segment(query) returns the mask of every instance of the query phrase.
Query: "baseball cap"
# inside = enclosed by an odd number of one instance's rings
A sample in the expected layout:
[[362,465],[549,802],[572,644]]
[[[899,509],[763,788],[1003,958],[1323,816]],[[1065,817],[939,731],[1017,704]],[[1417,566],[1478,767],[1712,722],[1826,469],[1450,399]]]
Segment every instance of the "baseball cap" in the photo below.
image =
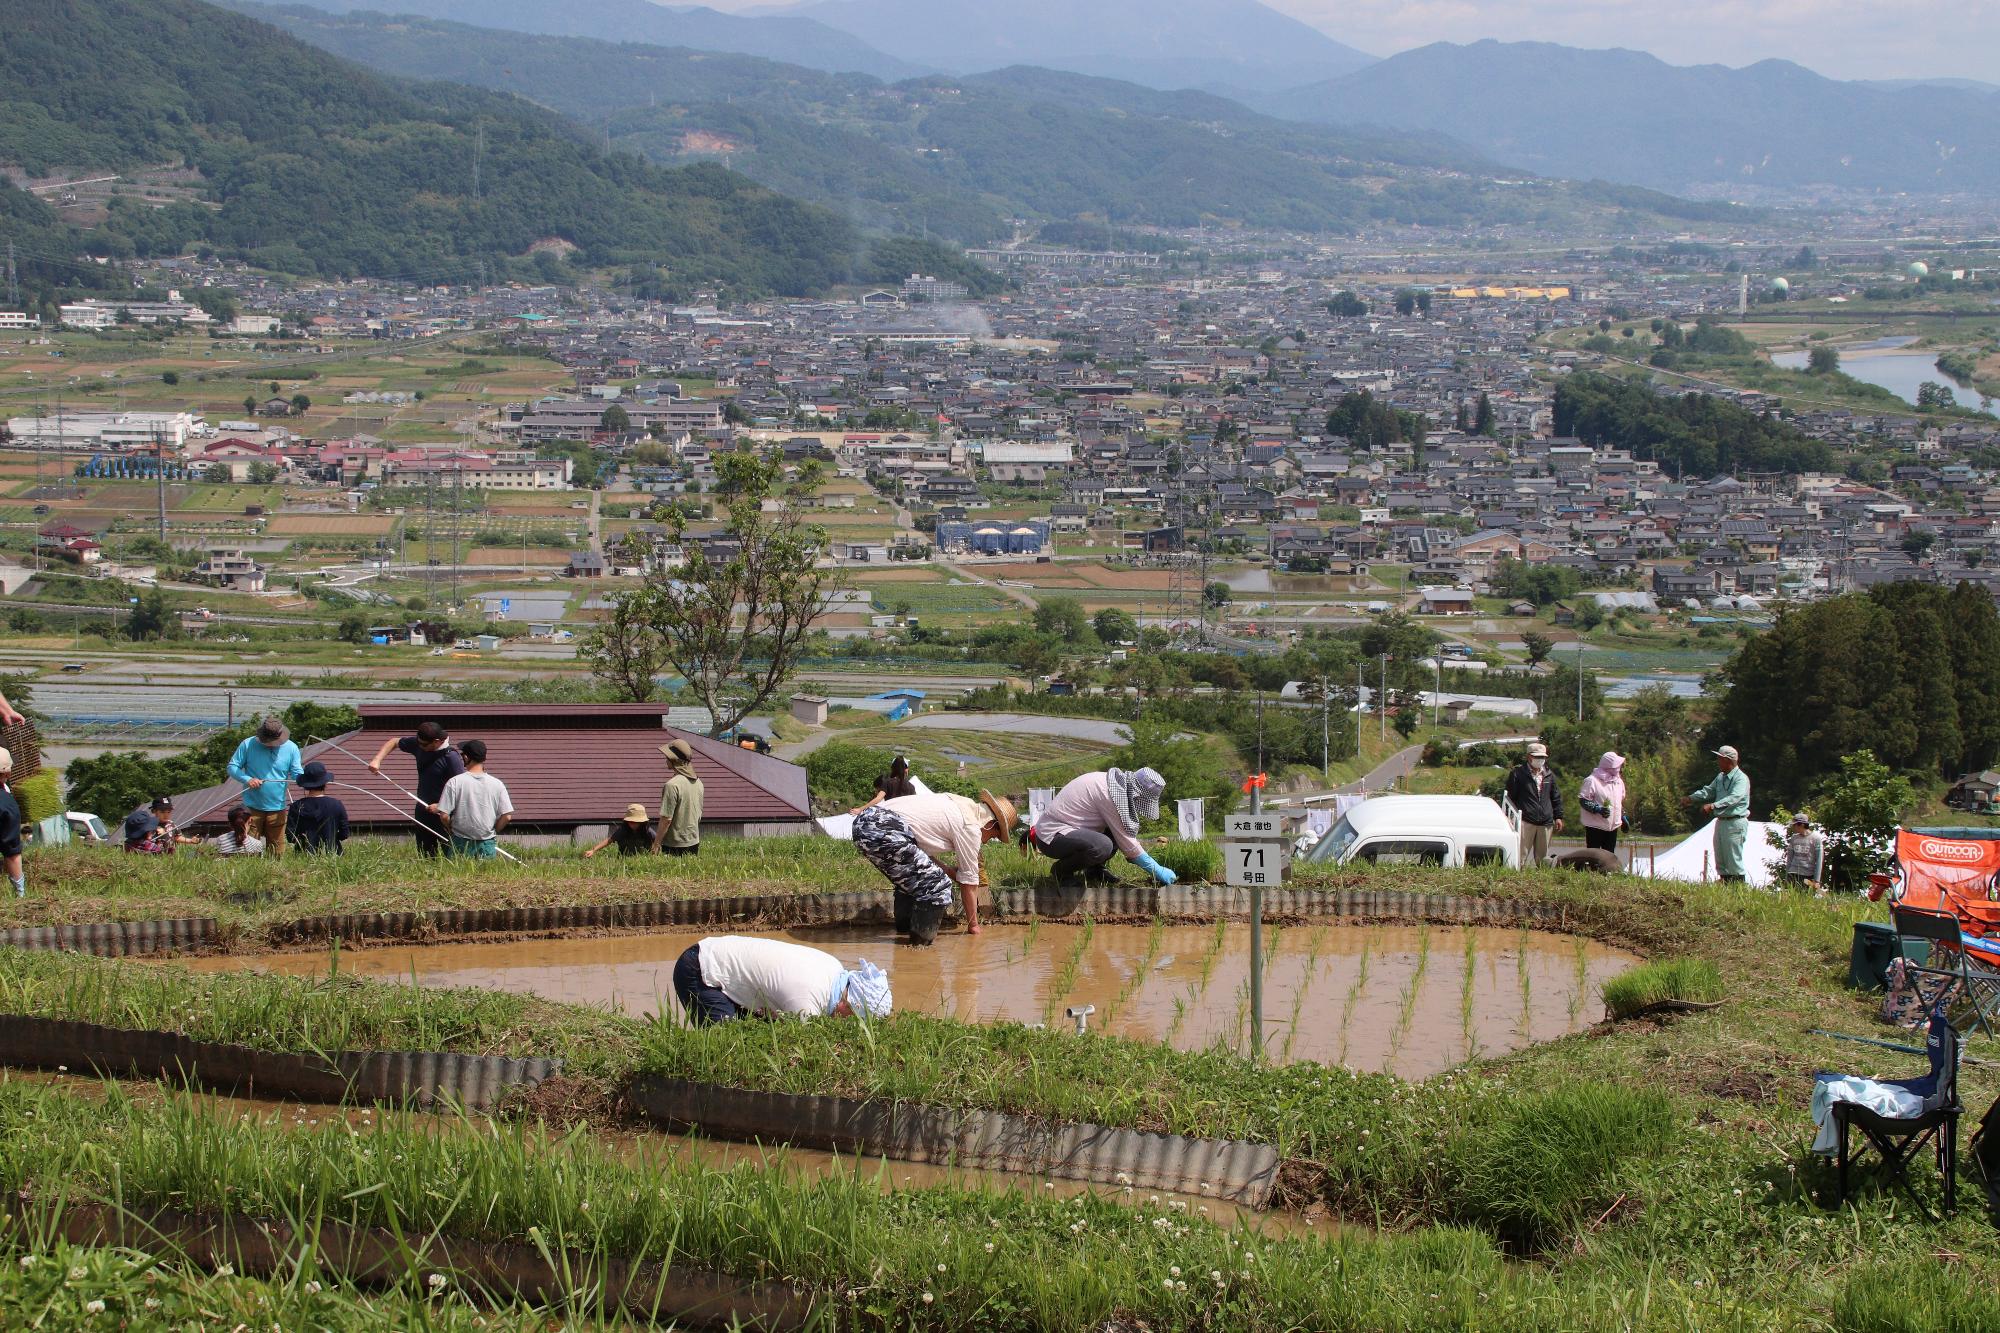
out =
[[1548,752],[1546,746],[1539,742],[1532,742],[1526,747],[1526,752],[1529,757],[1546,757]]
[[1735,747],[1730,745],[1723,745],[1712,752],[1715,756],[1736,761],[1740,759],[1739,753]]

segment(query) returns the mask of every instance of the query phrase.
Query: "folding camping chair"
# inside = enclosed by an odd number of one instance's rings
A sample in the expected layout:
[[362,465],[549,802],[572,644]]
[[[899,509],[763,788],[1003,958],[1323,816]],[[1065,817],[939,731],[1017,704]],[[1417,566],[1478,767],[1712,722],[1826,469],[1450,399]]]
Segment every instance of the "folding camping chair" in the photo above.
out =
[[1906,1117],[1885,1116],[1855,1102],[1834,1102],[1830,1110],[1838,1132],[1838,1206],[1849,1199],[1849,1128],[1860,1130],[1866,1143],[1882,1157],[1894,1181],[1928,1221],[1938,1220],[1916,1195],[1905,1168],[1926,1145],[1933,1146],[1942,1178],[1943,1208],[1948,1215],[1956,1210],[1955,1179],[1958,1123],[1962,1112],[1957,1086],[1959,1036],[1940,1003],[1931,1010],[1926,1046],[1931,1068],[1927,1075],[1905,1080],[1880,1080],[1923,1098],[1919,1113]]
[[1964,933],[1961,918],[1950,912],[1924,910],[1899,903],[1892,906],[1892,916],[1900,942],[1921,941],[1929,944],[1927,962],[1910,964],[1909,969],[1919,976],[1939,979],[1931,989],[1918,982],[1925,1009],[1943,1000],[1953,1000],[1954,1009],[1962,1015],[1959,1026],[1976,1027],[1990,1037],[1995,1034],[1992,1020],[2000,1016],[2000,945]]

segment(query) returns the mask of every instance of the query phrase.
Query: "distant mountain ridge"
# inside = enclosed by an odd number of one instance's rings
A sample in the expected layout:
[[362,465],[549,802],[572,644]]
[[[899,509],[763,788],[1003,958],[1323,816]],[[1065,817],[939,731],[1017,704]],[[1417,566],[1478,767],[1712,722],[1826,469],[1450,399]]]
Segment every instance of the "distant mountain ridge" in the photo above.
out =
[[1127,81],[1157,88],[1284,87],[1337,76],[1370,64],[1374,58],[1254,0],[813,0],[781,12],[815,19],[906,61],[962,75],[1022,64]]
[[1932,83],[1887,87],[1831,80],[1790,62],[1766,61],[1740,69],[1714,65],[1681,67],[1631,49],[1585,50],[1550,44],[1487,41],[1464,45],[1440,43],[1404,52],[1342,77],[1255,98],[1255,106],[1274,115],[1333,124],[1370,124],[1447,135],[1511,166],[1553,176],[1623,181],[1668,191],[1713,194],[1766,188],[1786,192],[1825,186],[1864,191],[2000,192],[2000,94]]
[[1343,231],[1381,221],[1446,223],[1523,219],[1578,210],[1681,211],[1684,200],[1552,183],[1496,188],[1494,166],[1451,142],[1393,131],[1356,131],[1277,121],[1222,98],[1195,92],[1168,92],[1076,74],[1022,66],[957,78],[937,76],[890,85],[737,56],[514,33],[365,13],[332,14],[298,5],[274,9],[232,0],[308,41],[393,74],[423,73],[511,91],[597,126],[618,143],[664,162],[711,156],[783,192],[839,207],[867,225],[980,244],[1010,235],[1010,218],[1066,220],[1084,217],[1133,225],[1187,226],[1217,220],[1303,231]]
[[802,14],[737,15],[699,6],[667,6],[647,0],[309,0],[311,7],[330,12],[382,11],[520,32],[679,47],[756,56],[831,72],[856,72],[886,79],[912,77],[934,67],[899,60],[842,31]]

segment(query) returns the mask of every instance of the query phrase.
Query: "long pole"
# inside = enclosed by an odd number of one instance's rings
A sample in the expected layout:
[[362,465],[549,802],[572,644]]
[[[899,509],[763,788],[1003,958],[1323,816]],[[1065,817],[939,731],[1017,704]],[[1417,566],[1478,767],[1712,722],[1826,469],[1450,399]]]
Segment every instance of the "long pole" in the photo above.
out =
[[1322,759],[1323,782],[1330,781],[1330,693],[1326,676],[1322,674],[1320,685],[1322,694],[1323,716]]
[[1579,637],[1577,655],[1577,720],[1580,724],[1583,719],[1583,709],[1584,645]]
[[[309,737],[309,742],[322,743],[344,755],[361,763],[366,767],[367,762],[330,738]],[[425,804],[415,793],[397,783],[385,774],[376,774],[385,782],[416,805]],[[505,848],[496,845],[496,849],[500,855],[519,864],[520,860]],[[365,792],[379,800],[382,799],[373,792]],[[412,822],[418,822],[412,814]],[[353,784],[340,784],[344,786],[353,786]],[[355,786],[354,790],[365,790]]]
[[1386,684],[1386,673],[1387,653],[1381,654],[1381,670],[1380,697],[1378,701],[1380,724],[1380,740],[1386,746],[1388,698]]

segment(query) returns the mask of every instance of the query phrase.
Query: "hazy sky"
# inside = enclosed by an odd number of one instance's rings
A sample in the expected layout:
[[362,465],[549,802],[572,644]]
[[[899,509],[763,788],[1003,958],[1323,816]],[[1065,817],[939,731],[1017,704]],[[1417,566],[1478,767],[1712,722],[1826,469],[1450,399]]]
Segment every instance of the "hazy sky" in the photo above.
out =
[[[1965,77],[2000,83],[2000,3],[1991,0],[1671,0],[1263,0],[1272,7],[1306,21],[1342,41],[1379,56],[1441,40],[1544,40],[1585,47],[1621,46],[1648,51],[1673,64],[1719,63],[1738,66],[1773,57],[1789,59],[1837,78]],[[728,10],[771,6],[773,0],[691,0]]]

